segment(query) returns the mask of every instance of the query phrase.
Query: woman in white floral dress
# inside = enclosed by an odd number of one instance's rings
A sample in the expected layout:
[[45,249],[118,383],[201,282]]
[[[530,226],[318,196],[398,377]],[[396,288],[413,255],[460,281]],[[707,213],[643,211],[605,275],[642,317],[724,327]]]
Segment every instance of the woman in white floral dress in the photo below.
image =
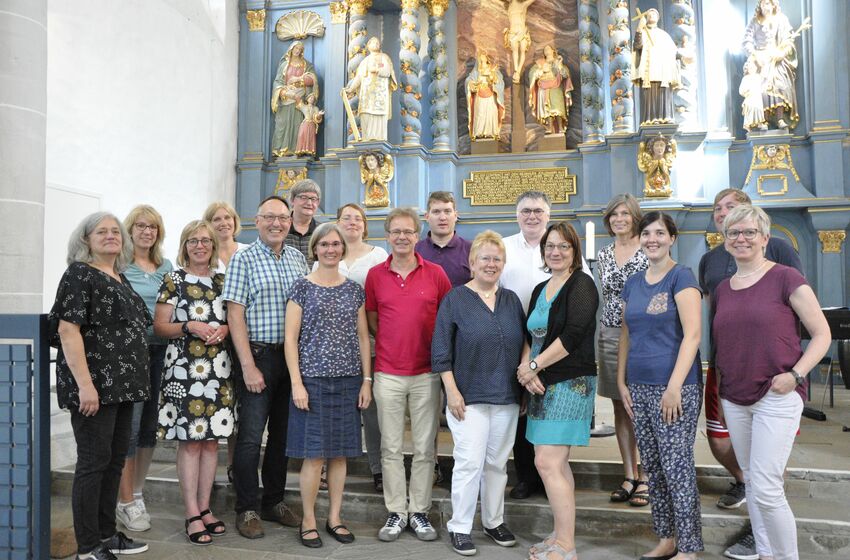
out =
[[159,438],[178,441],[177,468],[185,506],[186,520],[185,528],[188,539],[195,545],[210,545],[213,536],[223,534],[227,527],[210,512],[209,501],[217,465],[218,441],[231,435],[234,423],[230,357],[225,344],[228,333],[225,304],[221,297],[225,275],[213,272],[218,263],[218,250],[216,236],[210,223],[201,220],[190,222],[181,234],[178,264],[183,268],[165,275],[158,297],[154,322],[155,333],[170,339],[166,354],[159,415]]

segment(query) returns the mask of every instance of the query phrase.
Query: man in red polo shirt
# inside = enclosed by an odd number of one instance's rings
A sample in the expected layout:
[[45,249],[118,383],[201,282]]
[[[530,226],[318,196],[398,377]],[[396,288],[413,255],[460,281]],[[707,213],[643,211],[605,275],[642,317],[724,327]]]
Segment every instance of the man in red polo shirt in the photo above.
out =
[[[438,424],[439,374],[431,371],[431,341],[439,305],[442,299],[451,288],[451,284],[442,267],[425,260],[413,250],[420,234],[420,220],[417,212],[410,208],[395,208],[387,215],[384,226],[392,253],[388,259],[370,270],[365,283],[367,316],[370,329],[376,340],[376,350],[373,394],[376,402],[381,433],[383,491],[388,517],[378,536],[381,541],[394,541],[408,524],[420,540],[435,540],[438,534],[426,517],[432,505],[432,484],[435,449],[434,444]],[[411,420],[413,455],[408,504],[408,495],[402,451],[405,425],[404,418],[408,407]]]

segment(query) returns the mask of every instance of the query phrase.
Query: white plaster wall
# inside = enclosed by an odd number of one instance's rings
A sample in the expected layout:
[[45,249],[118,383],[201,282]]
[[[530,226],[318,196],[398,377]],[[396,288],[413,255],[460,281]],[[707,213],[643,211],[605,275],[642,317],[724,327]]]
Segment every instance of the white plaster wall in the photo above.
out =
[[47,183],[45,238],[44,303],[49,310],[63,269],[68,233],[98,200],[100,209],[111,211],[123,218],[135,204],[152,204],[163,216],[167,232],[165,240],[166,255],[174,261],[180,231],[187,222],[198,217],[211,200],[234,200],[237,129],[238,28],[238,2],[234,0],[48,0]]

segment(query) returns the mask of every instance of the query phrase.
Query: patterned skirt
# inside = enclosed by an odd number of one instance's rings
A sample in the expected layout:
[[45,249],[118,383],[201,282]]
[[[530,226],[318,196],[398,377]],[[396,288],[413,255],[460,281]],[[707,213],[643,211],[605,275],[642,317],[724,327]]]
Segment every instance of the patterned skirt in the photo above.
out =
[[544,395],[531,395],[528,404],[528,417],[526,437],[529,442],[535,445],[556,445],[585,446],[589,444],[591,419],[593,414],[596,388],[596,376],[583,376],[574,379],[570,379],[547,387]]
[[286,456],[294,458],[316,458],[359,457],[362,453],[360,411],[357,406],[362,377],[358,375],[349,377],[319,378],[302,377],[302,380],[307,391],[309,410],[305,411],[297,408],[290,399],[286,446]]

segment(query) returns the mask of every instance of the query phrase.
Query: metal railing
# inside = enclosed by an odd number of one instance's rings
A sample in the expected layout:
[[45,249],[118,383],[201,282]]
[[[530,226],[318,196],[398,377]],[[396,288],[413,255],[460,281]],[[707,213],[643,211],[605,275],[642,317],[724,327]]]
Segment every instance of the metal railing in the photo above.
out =
[[49,557],[50,539],[50,407],[49,347],[46,315],[0,315],[0,525],[6,526],[9,530],[0,530],[0,558],[13,560],[24,559],[44,559]]

